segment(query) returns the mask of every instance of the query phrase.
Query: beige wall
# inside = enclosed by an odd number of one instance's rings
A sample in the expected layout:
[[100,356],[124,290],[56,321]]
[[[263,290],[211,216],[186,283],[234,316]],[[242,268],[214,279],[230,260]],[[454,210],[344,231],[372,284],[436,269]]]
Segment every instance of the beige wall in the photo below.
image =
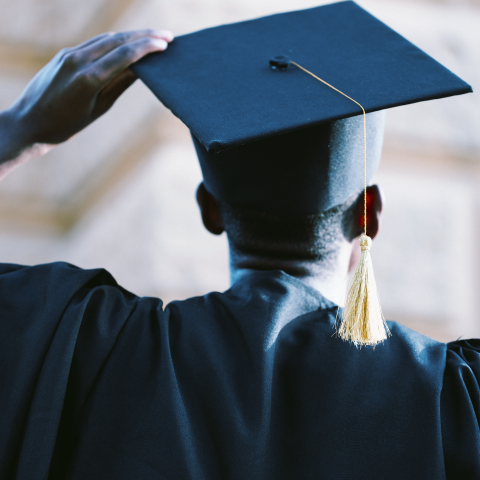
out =
[[[209,235],[201,225],[194,200],[194,191],[201,177],[187,129],[153,98],[152,94],[138,82],[114,107],[113,111],[66,144],[17,171],[0,184],[0,241],[1,261],[27,264],[63,260],[88,268],[102,266],[110,270],[122,285],[140,295],[156,295],[168,300],[229,288],[226,239]],[[443,340],[480,335],[479,303],[480,258],[476,244],[480,227],[480,102],[474,94],[389,110],[384,155],[377,179],[384,192],[386,205],[382,233],[372,252],[382,303],[386,316]],[[218,24],[329,2],[298,0],[178,0],[167,2],[156,0],[0,0],[0,108],[8,108],[34,73],[59,49],[99,32],[149,26],[171,28],[177,35]],[[480,82],[480,1],[422,1],[366,0],[359,3],[476,87]]]

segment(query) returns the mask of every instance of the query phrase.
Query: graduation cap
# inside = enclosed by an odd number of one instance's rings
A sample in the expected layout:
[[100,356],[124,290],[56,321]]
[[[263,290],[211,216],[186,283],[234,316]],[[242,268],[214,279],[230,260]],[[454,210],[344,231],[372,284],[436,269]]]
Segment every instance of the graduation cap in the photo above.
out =
[[[205,186],[216,198],[236,207],[245,207],[280,215],[309,214],[326,210],[342,203],[353,194],[361,191],[372,177],[379,164],[383,139],[384,109],[416,102],[472,92],[471,86],[352,1],[347,1],[309,9],[279,14],[253,20],[211,28],[176,38],[165,52],[149,55],[131,68],[166,106],[190,128],[203,173]],[[369,254],[370,240],[365,235],[362,239],[362,255],[344,312],[342,337],[357,344],[375,344],[386,337],[387,328],[380,310],[374,305],[375,289]],[[373,316],[377,321],[364,321]],[[345,314],[352,321],[345,323]]]

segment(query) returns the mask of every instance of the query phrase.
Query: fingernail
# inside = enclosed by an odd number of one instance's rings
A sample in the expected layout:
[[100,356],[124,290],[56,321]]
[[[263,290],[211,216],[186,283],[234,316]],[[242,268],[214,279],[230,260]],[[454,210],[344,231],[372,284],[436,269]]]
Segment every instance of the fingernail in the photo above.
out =
[[154,44],[155,42],[155,46],[161,50],[165,50],[168,46],[168,42],[162,39],[155,39]]

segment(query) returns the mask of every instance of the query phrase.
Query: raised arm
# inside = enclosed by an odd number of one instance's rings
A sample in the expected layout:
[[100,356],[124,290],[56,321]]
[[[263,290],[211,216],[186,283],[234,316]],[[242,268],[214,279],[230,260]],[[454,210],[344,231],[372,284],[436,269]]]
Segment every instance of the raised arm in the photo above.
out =
[[31,81],[11,108],[0,113],[0,179],[22,163],[34,157],[45,153],[55,145],[64,142],[87,126],[110,109],[117,99],[137,78],[128,67],[147,54],[165,50],[174,37],[169,31],[145,30],[138,30],[121,33],[103,33],[75,47],[61,50]]

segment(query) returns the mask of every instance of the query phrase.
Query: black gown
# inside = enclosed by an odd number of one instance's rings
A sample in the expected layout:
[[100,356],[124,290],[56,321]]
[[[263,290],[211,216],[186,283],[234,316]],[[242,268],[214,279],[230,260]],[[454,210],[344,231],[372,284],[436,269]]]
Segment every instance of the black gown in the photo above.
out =
[[359,350],[332,335],[337,307],[304,283],[280,271],[259,272],[248,275],[224,293],[213,293],[164,306],[158,298],[139,298],[120,287],[106,270],[83,270],[61,262],[31,267],[0,264],[0,479],[105,479],[199,479],[211,480],[300,479],[476,479],[480,479],[480,386],[480,340],[441,343],[389,321],[393,336],[381,346]]

